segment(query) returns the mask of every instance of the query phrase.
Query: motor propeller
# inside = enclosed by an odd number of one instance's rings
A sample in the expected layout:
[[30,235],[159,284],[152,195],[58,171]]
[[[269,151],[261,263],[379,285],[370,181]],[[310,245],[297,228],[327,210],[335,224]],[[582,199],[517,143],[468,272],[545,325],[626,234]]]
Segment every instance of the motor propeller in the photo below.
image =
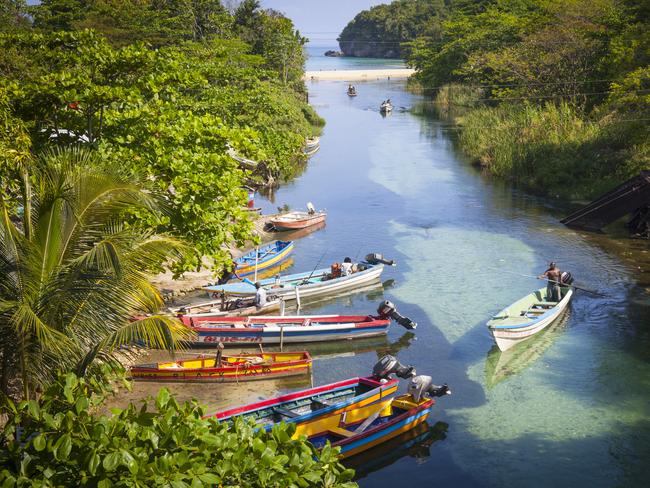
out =
[[413,378],[416,374],[415,368],[412,365],[406,366],[402,364],[392,355],[385,355],[373,366],[373,375],[378,378],[383,379],[388,379],[392,373],[401,378],[406,379]]
[[414,399],[417,403],[422,398],[427,396],[434,397],[439,397],[450,394],[452,393],[447,384],[444,384],[440,386],[433,384],[432,378],[430,376],[422,375],[412,377],[409,383],[407,391]]
[[397,312],[396,307],[392,302],[386,300],[379,305],[377,312],[381,318],[390,318],[407,329],[412,330],[417,328],[417,323],[408,318],[403,316]]

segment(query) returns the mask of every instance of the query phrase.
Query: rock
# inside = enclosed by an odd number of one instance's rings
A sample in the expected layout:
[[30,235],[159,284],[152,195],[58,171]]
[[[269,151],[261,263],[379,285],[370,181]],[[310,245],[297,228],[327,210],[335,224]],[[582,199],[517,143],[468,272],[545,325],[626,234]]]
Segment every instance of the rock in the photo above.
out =
[[331,50],[329,50],[325,52],[324,55],[330,57],[340,57],[344,55],[343,52],[339,51]]

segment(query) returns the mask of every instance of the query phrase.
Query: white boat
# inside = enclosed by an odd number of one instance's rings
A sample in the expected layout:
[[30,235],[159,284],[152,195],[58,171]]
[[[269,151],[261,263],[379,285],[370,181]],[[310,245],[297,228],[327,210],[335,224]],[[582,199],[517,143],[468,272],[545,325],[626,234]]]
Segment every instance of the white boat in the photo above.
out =
[[[384,268],[384,264],[359,263],[359,270],[349,275],[336,278],[329,278],[331,269],[327,268],[319,269],[314,271],[288,275],[283,277],[260,280],[261,285],[266,289],[268,294],[275,296],[286,301],[295,300],[302,298],[334,294],[344,291],[361,287],[379,278]],[[211,297],[215,294],[225,293],[229,295],[240,296],[253,296],[256,292],[253,282],[242,282],[208,286],[204,288]]]
[[393,107],[391,103],[386,101],[380,105],[380,112],[383,113],[388,113],[392,111]]
[[559,318],[568,305],[573,295],[573,289],[566,287],[562,287],[562,299],[558,302],[546,301],[546,286],[528,295],[502,310],[489,321],[487,325],[494,338],[497,345],[501,351],[506,351],[518,343],[527,339],[546,328],[550,324]]

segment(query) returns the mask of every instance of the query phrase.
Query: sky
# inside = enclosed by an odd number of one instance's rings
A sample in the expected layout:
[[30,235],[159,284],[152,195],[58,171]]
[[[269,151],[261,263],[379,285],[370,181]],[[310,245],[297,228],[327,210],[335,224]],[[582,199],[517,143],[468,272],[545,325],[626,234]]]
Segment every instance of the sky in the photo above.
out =
[[329,46],[337,44],[336,37],[350,20],[361,11],[367,9],[372,6],[384,3],[390,3],[390,0],[260,0],[263,8],[272,8],[283,13],[292,20],[303,36],[309,37],[311,45],[322,45]]

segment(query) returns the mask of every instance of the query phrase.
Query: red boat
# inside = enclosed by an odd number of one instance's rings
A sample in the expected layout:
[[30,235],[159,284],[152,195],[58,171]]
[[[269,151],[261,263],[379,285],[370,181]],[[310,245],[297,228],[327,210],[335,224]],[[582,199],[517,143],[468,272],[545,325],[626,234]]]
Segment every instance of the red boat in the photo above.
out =
[[302,211],[294,211],[283,214],[270,220],[275,230],[282,231],[301,229],[319,224],[324,223],[326,218],[326,213],[322,211],[317,212],[311,207],[308,212]]

